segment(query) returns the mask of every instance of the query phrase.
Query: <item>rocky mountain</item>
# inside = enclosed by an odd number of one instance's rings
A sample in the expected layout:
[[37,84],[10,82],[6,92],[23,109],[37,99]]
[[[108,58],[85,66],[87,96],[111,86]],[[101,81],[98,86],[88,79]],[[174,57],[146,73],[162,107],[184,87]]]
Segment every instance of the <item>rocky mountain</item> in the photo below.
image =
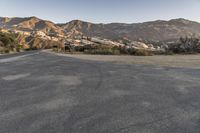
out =
[[108,39],[115,40],[125,39],[133,41],[146,41],[155,42],[160,41],[173,40],[177,39],[181,37],[190,36],[200,37],[200,23],[184,19],[175,19],[168,21],[163,21],[161,20],[142,23],[138,23],[128,24],[120,23],[100,24],[96,24],[88,22],[77,20],[72,21],[65,24],[56,24],[50,21],[43,20],[35,17],[19,18],[12,18],[0,17],[0,28],[12,29],[31,32],[32,31],[41,31],[47,34],[51,34],[64,35],[69,38],[78,35],[83,35],[91,37],[99,37]]
[[101,24],[97,24],[86,22],[84,22],[79,20],[75,20],[65,24],[59,24],[58,26],[62,27],[66,32],[75,31],[77,32],[75,33],[81,33],[87,36],[96,36],[109,39],[116,40],[114,39],[126,38],[130,40],[140,40],[157,41],[161,41],[177,39],[181,37],[181,36],[185,37],[186,36],[195,36],[200,37],[200,23],[184,19],[175,19],[168,21],[164,21],[160,20],[156,21],[141,23],[126,24],[120,23]]
[[58,26],[52,22],[50,21],[43,20],[36,17],[19,18],[17,17],[14,18],[0,17],[0,26],[1,28],[12,29],[23,31],[31,32],[34,31],[41,31],[47,34],[59,34],[63,35],[64,34],[63,29]]

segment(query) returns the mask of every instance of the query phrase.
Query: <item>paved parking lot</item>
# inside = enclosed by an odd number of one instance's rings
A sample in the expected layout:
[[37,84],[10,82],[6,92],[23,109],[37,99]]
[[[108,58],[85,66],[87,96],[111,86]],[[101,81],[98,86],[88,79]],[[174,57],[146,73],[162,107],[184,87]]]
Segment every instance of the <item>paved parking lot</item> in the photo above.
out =
[[161,65],[157,65],[133,63],[118,63],[93,60],[67,56],[60,56],[53,54],[40,51],[36,51],[32,53],[25,53],[13,56],[4,56],[0,58],[0,133],[200,133],[200,71],[197,66],[195,68],[190,66],[180,68],[172,67],[164,67]]

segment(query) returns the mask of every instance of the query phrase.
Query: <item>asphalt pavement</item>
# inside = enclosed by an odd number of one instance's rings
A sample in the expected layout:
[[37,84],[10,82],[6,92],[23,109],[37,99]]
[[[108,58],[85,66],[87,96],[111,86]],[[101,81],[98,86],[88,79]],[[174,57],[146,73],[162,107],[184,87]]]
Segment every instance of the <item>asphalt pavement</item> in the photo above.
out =
[[200,133],[200,69],[186,68],[174,68],[149,65],[117,64],[109,62],[93,61],[55,55],[41,51],[35,51],[33,52],[25,52],[20,54],[0,56],[0,133]]

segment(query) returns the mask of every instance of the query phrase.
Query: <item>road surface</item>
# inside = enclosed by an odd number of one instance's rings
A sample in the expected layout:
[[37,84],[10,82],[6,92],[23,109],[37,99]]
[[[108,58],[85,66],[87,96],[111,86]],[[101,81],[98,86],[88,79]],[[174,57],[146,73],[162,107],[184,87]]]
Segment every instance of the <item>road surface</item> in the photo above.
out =
[[200,133],[200,69],[160,67],[149,65],[118,64],[107,62],[83,60],[75,58],[60,56],[40,51],[3,56],[0,57],[0,133]]

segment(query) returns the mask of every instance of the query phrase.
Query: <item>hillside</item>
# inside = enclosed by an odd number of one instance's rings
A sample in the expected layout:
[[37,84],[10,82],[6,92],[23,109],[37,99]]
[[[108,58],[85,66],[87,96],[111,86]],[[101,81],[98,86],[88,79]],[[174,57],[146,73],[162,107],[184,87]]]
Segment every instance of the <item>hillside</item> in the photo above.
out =
[[189,20],[181,19],[172,19],[174,20],[166,21],[161,21],[161,20],[149,22],[141,23],[126,24],[120,23],[101,24],[97,24],[86,22],[84,22],[79,20],[75,20],[65,24],[59,24],[58,26],[62,27],[66,32],[75,31],[78,33],[81,33],[88,36],[96,36],[104,38],[106,38],[114,40],[122,38],[126,38],[132,40],[139,40],[158,41],[163,41],[177,39],[181,37],[182,36],[192,36],[194,35],[198,37],[200,36],[200,23],[194,22]]
[[63,35],[64,33],[62,29],[58,26],[53,23],[53,22],[40,19],[36,17],[19,18],[18,17],[12,18],[0,17],[0,26],[1,28],[12,29],[24,31],[30,32],[35,31],[41,31],[47,34],[59,34]]
[[120,40],[125,40],[147,42],[154,43],[152,42],[177,40],[178,38],[187,36],[200,37],[200,23],[184,19],[175,19],[167,21],[160,20],[148,22],[140,23],[127,24],[121,23],[99,24],[92,23],[79,20],[74,20],[64,24],[56,24],[50,21],[40,19],[36,17],[18,18],[19,17],[10,18],[4,17],[0,17],[0,28],[19,31],[32,33],[34,31],[39,31],[51,37],[54,36],[60,37],[71,38],[78,35],[83,35],[91,37],[98,37],[113,40],[119,41]]

